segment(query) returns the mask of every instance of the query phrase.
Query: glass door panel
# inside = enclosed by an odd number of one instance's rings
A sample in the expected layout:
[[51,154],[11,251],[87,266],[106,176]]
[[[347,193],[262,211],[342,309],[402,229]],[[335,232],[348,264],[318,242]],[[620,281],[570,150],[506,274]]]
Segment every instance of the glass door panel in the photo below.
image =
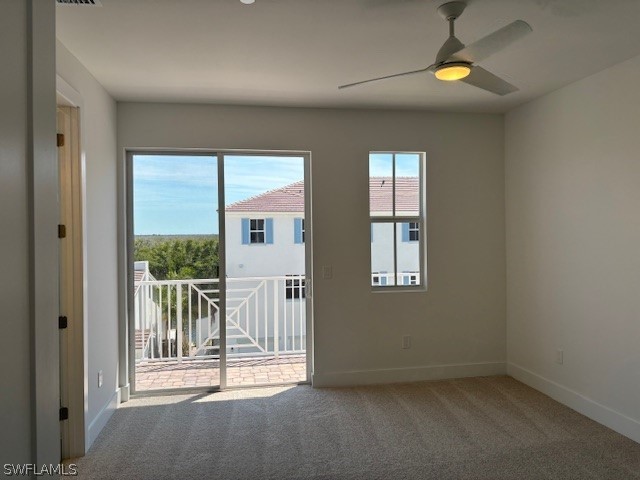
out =
[[135,391],[161,390],[181,388],[218,387],[221,383],[220,333],[219,240],[218,209],[218,161],[216,155],[202,155],[132,154],[133,262],[130,267],[134,274],[134,317],[131,330],[132,349],[135,353]]
[[300,156],[250,155],[233,154],[224,156],[226,299],[226,323],[227,385],[231,387],[266,384],[296,383],[307,380],[306,351],[306,312],[305,177],[305,159]]

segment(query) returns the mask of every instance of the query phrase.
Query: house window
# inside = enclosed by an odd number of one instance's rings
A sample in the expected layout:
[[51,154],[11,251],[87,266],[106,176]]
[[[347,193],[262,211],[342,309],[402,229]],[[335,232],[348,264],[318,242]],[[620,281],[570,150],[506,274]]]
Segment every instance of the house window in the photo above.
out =
[[250,244],[260,244],[265,243],[265,224],[264,219],[250,219]]
[[408,232],[408,241],[419,241],[419,223],[417,222],[411,222],[409,223]]
[[369,185],[371,236],[371,286],[376,287],[387,287],[418,286],[422,284],[425,260],[424,231],[425,221],[424,200],[424,153],[408,152],[372,152],[369,156]]
[[387,283],[388,277],[387,272],[374,272],[372,275],[372,285],[377,286],[382,286],[387,285],[388,281]]
[[294,218],[294,244],[304,244],[305,240],[305,223],[304,218]]
[[403,285],[417,285],[418,283],[418,272],[403,272],[400,277],[401,281],[400,283]]
[[289,279],[285,280],[285,291],[286,299],[305,299],[305,280],[302,276],[287,275],[287,277],[296,277]]
[[243,218],[241,221],[241,229],[242,245],[250,245],[273,244],[273,218]]

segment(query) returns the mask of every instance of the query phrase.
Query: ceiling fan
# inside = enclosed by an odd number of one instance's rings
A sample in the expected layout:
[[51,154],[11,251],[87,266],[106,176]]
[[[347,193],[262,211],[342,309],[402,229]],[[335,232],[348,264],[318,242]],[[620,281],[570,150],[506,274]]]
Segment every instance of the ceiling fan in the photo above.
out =
[[464,11],[467,3],[460,1],[452,1],[439,6],[438,12],[449,24],[449,37],[438,52],[434,63],[426,68],[375,78],[339,86],[340,90],[382,80],[428,72],[433,73],[437,79],[445,81],[460,81],[501,96],[517,91],[518,88],[477,65],[477,63],[500,51],[532,31],[530,25],[524,21],[517,20],[473,43],[466,46],[456,37],[454,27],[455,21]]

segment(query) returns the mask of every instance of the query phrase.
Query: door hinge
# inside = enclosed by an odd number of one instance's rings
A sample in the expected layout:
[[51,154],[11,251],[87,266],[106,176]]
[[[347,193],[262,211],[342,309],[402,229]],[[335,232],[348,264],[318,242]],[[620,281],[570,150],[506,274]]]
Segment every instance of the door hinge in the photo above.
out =
[[68,420],[69,416],[69,412],[67,407],[61,407],[59,411],[59,420],[61,421]]
[[66,238],[66,225],[60,224],[58,226],[58,238]]
[[68,320],[66,316],[59,316],[58,319],[59,325],[58,323],[59,329],[66,329],[68,326]]
[[57,147],[61,147],[64,146],[65,142],[65,138],[64,134],[57,133]]

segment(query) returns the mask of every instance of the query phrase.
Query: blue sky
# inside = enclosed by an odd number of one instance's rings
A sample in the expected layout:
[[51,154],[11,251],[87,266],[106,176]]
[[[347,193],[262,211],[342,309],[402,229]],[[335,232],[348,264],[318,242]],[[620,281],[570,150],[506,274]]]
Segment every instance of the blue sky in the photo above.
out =
[[[218,205],[218,192],[217,161],[215,157],[199,156],[135,155],[133,167],[134,209],[134,231],[136,235],[167,234],[207,234],[218,233],[217,209]],[[225,204],[230,204],[271,189],[278,188],[303,179],[304,172],[303,159],[299,157],[227,156],[225,160]]]
[[[419,154],[396,154],[396,176],[419,176]],[[369,168],[370,176],[392,176],[392,166],[393,154],[371,154],[369,160]]]
[[[217,208],[218,200],[217,160],[213,156],[135,155],[133,166],[134,210],[134,231],[136,235],[169,234],[218,234]],[[225,160],[225,205],[304,179],[303,159],[299,157],[227,156]],[[379,154],[370,157],[370,174],[374,176],[391,176],[391,155]],[[400,176],[417,176],[417,155],[397,155],[396,174]]]

